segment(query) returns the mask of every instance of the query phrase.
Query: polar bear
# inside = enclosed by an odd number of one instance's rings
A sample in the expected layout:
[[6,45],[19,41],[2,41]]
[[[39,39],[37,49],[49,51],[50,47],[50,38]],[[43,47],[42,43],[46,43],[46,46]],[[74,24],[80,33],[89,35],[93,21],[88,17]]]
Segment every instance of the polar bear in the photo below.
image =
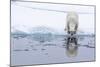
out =
[[72,35],[75,34],[76,34],[78,26],[78,14],[75,12],[68,12],[67,16],[67,20],[66,24],[65,31],[67,31],[67,33]]

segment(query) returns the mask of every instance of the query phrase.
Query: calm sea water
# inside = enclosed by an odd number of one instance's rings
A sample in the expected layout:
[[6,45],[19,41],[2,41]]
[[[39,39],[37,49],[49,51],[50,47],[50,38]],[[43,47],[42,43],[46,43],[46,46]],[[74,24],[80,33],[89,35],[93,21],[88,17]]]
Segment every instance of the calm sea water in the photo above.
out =
[[77,48],[74,52],[74,53],[67,52],[69,51],[66,48],[67,43],[66,45],[67,39],[66,41],[67,36],[63,35],[59,36],[60,35],[53,36],[49,35],[48,37],[48,35],[42,36],[44,35],[39,35],[35,36],[37,35],[24,36],[12,35],[11,40],[11,64],[12,66],[19,65],[29,65],[44,64],[59,63],[75,62],[86,61],[91,61],[95,60],[95,36],[89,35],[81,35],[77,37],[78,40],[77,41],[78,45],[77,43]]

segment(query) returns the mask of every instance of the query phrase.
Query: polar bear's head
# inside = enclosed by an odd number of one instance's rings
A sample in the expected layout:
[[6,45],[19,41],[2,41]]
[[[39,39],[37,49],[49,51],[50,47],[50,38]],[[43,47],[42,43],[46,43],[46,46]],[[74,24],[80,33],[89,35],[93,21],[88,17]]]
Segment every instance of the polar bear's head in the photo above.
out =
[[75,12],[68,12],[67,17],[67,22],[72,23],[70,22],[74,23],[78,23],[78,14]]

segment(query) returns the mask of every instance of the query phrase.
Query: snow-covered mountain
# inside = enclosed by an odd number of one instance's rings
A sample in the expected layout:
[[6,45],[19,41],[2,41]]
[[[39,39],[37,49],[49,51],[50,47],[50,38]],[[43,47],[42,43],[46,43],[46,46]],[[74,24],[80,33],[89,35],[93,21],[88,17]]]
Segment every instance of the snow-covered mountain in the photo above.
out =
[[26,28],[27,27],[18,25],[16,26],[12,26],[11,29],[11,33],[14,34],[28,34],[27,30],[26,32]]
[[[11,28],[11,32],[14,34],[38,34],[36,33],[41,34],[49,34],[62,35],[66,35],[67,34],[64,30],[60,31],[58,31],[52,28],[44,26],[38,26],[34,27],[20,26],[15,26]],[[94,33],[85,32],[81,31],[77,31],[77,34],[80,35],[89,35]]]
[[27,29],[24,25],[24,28],[23,26],[21,27],[13,27],[11,28],[11,32],[15,34],[33,34],[37,33],[46,34],[58,34],[58,32],[51,28],[43,26],[31,27]]
[[34,34],[35,33],[39,33],[46,34],[50,33],[51,34],[58,34],[56,33],[58,32],[53,29],[48,27],[42,26],[39,26],[31,28],[30,33]]
[[94,33],[88,32],[83,31],[85,32],[82,31],[77,31],[77,34],[80,35],[94,35]]

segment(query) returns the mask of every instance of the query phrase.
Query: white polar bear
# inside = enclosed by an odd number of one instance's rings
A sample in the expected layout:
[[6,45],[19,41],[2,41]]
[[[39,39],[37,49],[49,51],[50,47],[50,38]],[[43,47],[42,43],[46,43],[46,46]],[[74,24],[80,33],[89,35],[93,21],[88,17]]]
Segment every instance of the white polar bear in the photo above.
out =
[[78,14],[75,12],[68,12],[67,16],[67,20],[65,30],[66,32],[67,30],[68,34],[72,34],[70,35],[76,34],[78,26]]

